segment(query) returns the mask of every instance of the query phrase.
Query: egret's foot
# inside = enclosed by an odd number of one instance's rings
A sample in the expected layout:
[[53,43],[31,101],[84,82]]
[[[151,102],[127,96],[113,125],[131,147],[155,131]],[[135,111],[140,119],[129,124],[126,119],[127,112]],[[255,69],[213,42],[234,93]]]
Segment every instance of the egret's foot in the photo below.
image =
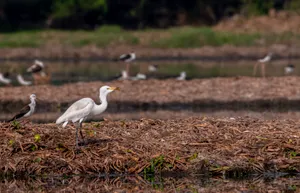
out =
[[74,154],[80,154],[81,153],[81,149],[79,147],[78,149],[76,148],[74,152],[76,153]]

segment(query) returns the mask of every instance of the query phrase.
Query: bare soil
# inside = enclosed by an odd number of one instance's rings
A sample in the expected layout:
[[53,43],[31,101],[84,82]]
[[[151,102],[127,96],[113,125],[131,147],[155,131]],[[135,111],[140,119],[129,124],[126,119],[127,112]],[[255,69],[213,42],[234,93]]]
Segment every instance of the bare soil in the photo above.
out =
[[241,15],[237,15],[229,19],[222,21],[213,28],[220,31],[240,32],[253,33],[278,33],[276,34],[283,33],[296,33],[296,34],[300,32],[300,17],[299,13],[283,11],[276,12],[275,10],[270,10],[269,15],[257,16],[248,18]]
[[300,129],[298,120],[262,120],[246,118],[230,119],[196,118],[187,118],[189,119],[159,120],[144,119],[136,121],[108,121],[85,124],[83,131],[85,136],[85,141],[81,143],[81,149],[78,153],[74,150],[75,134],[74,128],[70,127],[63,129],[58,128],[55,124],[32,124],[24,121],[19,125],[8,123],[0,123],[0,163],[2,173],[56,175],[113,173],[132,174],[148,174],[164,172],[184,172],[190,174],[196,173],[217,175],[221,174],[232,175],[236,173],[244,174],[270,172],[300,172]]

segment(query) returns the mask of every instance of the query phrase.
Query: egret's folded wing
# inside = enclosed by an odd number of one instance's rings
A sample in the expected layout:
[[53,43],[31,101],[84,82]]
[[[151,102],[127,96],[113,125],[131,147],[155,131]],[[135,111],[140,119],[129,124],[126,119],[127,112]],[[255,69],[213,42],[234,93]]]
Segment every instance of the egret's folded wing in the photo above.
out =
[[72,112],[69,115],[69,119],[73,121],[71,122],[76,122],[83,118],[86,118],[91,112],[94,105],[92,102],[89,102],[85,108]]
[[68,120],[72,120],[76,113],[80,114],[80,113],[84,112],[86,113],[82,113],[85,114],[87,113],[85,111],[89,109],[91,110],[93,106],[94,102],[92,99],[88,98],[83,98],[85,99],[81,99],[72,104],[66,111],[66,112],[57,119],[56,123],[59,124],[63,122]]

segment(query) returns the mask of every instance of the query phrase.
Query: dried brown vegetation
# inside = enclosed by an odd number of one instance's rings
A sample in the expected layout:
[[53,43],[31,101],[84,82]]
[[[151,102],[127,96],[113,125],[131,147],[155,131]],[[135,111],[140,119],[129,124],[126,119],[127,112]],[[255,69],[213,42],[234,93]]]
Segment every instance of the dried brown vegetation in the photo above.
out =
[[144,173],[151,174],[172,171],[183,171],[190,174],[200,173],[217,175],[221,174],[232,175],[246,175],[250,173],[277,172],[300,172],[300,134],[299,121],[285,120],[266,121],[246,118],[236,119],[188,118],[190,119],[167,120],[167,121],[144,119],[137,121],[107,121],[96,123],[91,123],[84,125],[84,133],[86,137],[79,152],[74,152],[75,130],[70,127],[59,129],[55,124],[39,124],[21,123],[20,125],[9,123],[0,123],[0,150],[2,173],[57,175],[113,173],[132,174]]
[[121,105],[125,103],[145,104],[188,103],[201,103],[201,101],[217,101],[221,102],[236,101],[243,101],[266,100],[272,101],[281,99],[292,100],[300,100],[300,77],[295,76],[293,77],[271,77],[267,78],[241,77],[202,79],[198,79],[187,81],[177,81],[173,79],[165,80],[156,80],[152,79],[144,81],[124,81],[102,82],[93,82],[66,84],[61,86],[45,85],[26,87],[4,87],[0,88],[0,102],[15,102],[19,101],[28,102],[28,97],[31,93],[35,93],[42,102],[53,103],[68,103],[84,97],[90,97],[99,102],[99,88],[104,85],[117,86],[121,88],[121,91],[112,93],[109,97],[109,103]]

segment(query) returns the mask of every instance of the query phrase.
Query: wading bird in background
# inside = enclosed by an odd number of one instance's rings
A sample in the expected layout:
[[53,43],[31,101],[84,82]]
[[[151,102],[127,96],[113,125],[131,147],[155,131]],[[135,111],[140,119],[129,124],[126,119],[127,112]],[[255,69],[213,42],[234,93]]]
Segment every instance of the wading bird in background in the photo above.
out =
[[32,115],[34,113],[36,105],[36,95],[31,93],[30,98],[31,103],[22,108],[12,119],[8,120],[8,122],[12,122],[11,121],[19,119],[28,117]]
[[136,54],[133,52],[132,52],[128,54],[124,54],[119,57],[119,61],[122,61],[126,63],[126,71],[129,76],[130,72],[130,62],[134,61],[136,58]]
[[178,80],[186,80],[186,72],[184,71],[182,72],[181,72],[179,77],[175,78]]
[[20,85],[27,86],[32,85],[32,83],[33,82],[24,80],[23,76],[20,74],[18,74],[17,77],[17,81],[18,81]]
[[258,60],[258,61],[254,66],[253,72],[253,76],[257,75],[256,74],[258,64],[259,65],[261,66],[261,73],[264,78],[265,76],[265,64],[271,61],[273,54],[274,53],[270,52],[263,58]]
[[35,85],[40,84],[48,84],[50,82],[51,76],[48,72],[46,75],[45,70],[45,65],[42,61],[36,60],[35,60],[33,65],[27,69],[27,72],[31,72],[34,80],[34,83]]
[[41,76],[46,76],[45,72],[43,71],[45,67],[44,63],[38,60],[35,60],[33,65],[28,68],[27,71],[28,72],[35,74],[36,73],[40,73]]
[[149,65],[148,67],[148,71],[151,72],[156,72],[158,69],[158,65],[156,64],[152,65]]
[[10,85],[11,83],[11,79],[9,79],[10,75],[7,71],[6,73],[0,73],[0,83],[7,85]]
[[285,70],[285,74],[289,74],[293,73],[293,72],[295,68],[296,67],[292,64],[288,64],[284,69]]
[[83,139],[82,130],[81,132],[82,122],[84,121],[89,117],[101,114],[105,111],[108,105],[107,99],[107,95],[112,92],[120,89],[117,87],[102,86],[99,90],[100,93],[99,96],[101,104],[97,105],[91,98],[84,98],[77,101],[70,106],[63,115],[62,115],[56,120],[56,124],[61,124],[63,123],[62,127],[64,128],[70,122],[74,123],[78,122],[78,126],[74,126],[76,127],[76,149],[78,149],[78,129],[80,130],[80,134],[82,139]]

